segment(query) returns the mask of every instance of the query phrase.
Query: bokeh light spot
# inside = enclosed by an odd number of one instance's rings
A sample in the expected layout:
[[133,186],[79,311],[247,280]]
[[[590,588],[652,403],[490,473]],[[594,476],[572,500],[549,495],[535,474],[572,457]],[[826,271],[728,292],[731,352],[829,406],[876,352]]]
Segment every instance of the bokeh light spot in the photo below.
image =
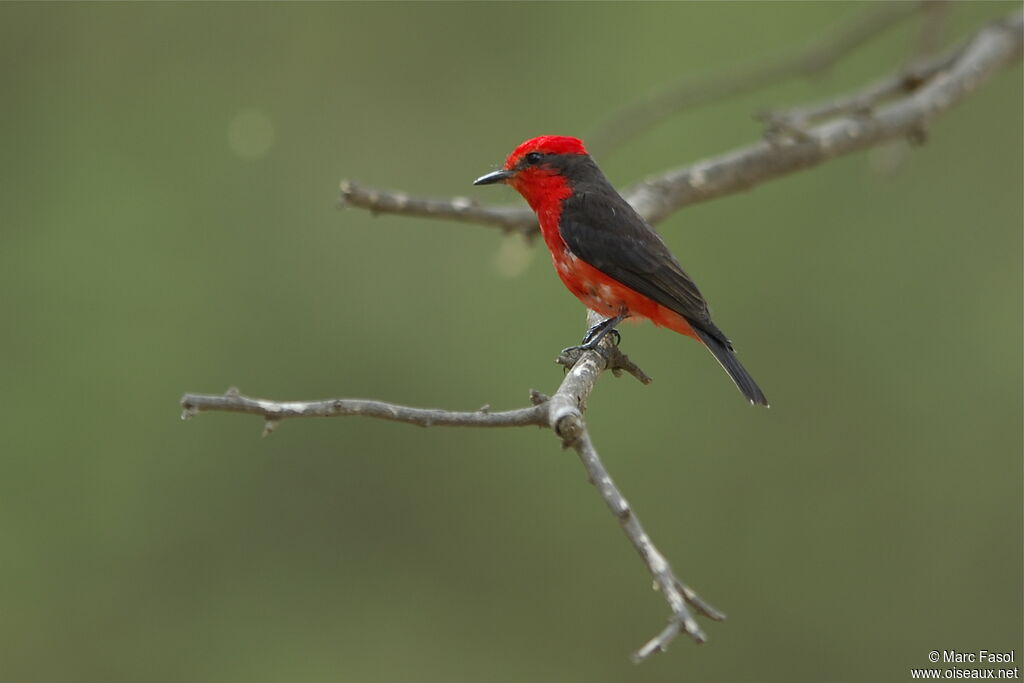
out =
[[248,108],[238,112],[228,126],[228,141],[229,147],[234,154],[246,160],[256,160],[266,155],[274,143],[274,128],[273,123],[268,115],[260,109]]
[[525,272],[532,260],[534,251],[521,236],[516,235],[503,239],[495,257],[494,266],[499,275],[506,278],[514,278]]

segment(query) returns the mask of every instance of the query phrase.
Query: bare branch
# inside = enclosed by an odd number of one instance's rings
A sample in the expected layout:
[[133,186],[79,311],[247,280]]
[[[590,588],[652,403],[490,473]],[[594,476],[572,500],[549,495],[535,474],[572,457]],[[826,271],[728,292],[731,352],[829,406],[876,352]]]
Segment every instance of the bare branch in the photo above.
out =
[[[982,82],[997,71],[1020,60],[1024,36],[1020,11],[979,31],[967,44],[897,73],[852,94],[841,96],[822,104],[792,110],[792,115],[775,115],[775,121],[789,124],[782,137],[776,132],[770,139],[683,167],[671,169],[626,189],[622,195],[649,221],[656,224],[684,206],[747,190],[764,182],[900,137],[918,139],[930,121],[970,94]],[[351,205],[383,212],[469,221],[532,233],[537,230],[535,217],[527,207],[481,205],[463,198],[447,199],[411,198],[404,194],[359,187],[347,181],[343,185],[343,200]],[[809,129],[803,128],[804,123],[834,116],[841,116]],[[883,108],[874,109],[879,102],[898,98]]]
[[260,415],[270,422],[277,423],[286,418],[362,416],[423,426],[504,427],[532,425],[546,425],[547,408],[540,404],[528,408],[499,412],[477,411],[463,412],[418,408],[371,400],[355,399],[332,399],[317,401],[303,401],[281,402],[243,396],[235,389],[229,389],[224,395],[185,394],[181,400],[182,418],[187,419],[201,412],[212,411],[236,412]]
[[[557,361],[569,368],[568,373],[554,395],[547,401],[549,425],[556,434],[562,438],[564,446],[571,446],[586,430],[582,414],[585,409],[586,400],[602,370],[609,369],[612,362],[624,362],[621,368],[633,367],[631,373],[643,383],[650,383],[650,378],[621,353],[608,334],[596,351],[563,350]],[[587,310],[587,323],[590,328],[606,319],[593,311]]]
[[[265,419],[264,437],[286,418],[362,416],[428,426],[497,427],[537,425],[550,427],[561,440],[564,447],[572,447],[581,459],[590,479],[640,555],[671,609],[670,626],[633,656],[638,662],[656,651],[663,650],[678,633],[685,632],[697,642],[704,642],[707,638],[688,610],[687,603],[711,619],[721,620],[725,616],[705,602],[675,575],[662,554],[657,549],[606,470],[590,438],[583,415],[587,400],[601,374],[613,362],[640,378],[650,379],[616,348],[609,335],[599,346],[599,350],[581,352],[554,394],[549,397],[531,390],[531,407],[501,412],[490,412],[484,408],[470,413],[418,408],[376,401],[343,398],[318,401],[280,402],[242,396],[237,389],[230,389],[223,395],[187,394],[181,398],[182,418],[187,419],[206,411],[242,412],[261,416]],[[592,326],[604,319],[590,311],[587,322]]]
[[[606,369],[610,370],[617,378],[624,371],[631,375],[643,384],[650,384],[653,380],[625,354],[616,346],[603,346],[603,355],[606,362]],[[575,366],[582,356],[582,351],[575,347],[571,347],[562,351],[555,361],[569,369]],[[601,318],[597,316],[590,316],[587,320],[594,320],[593,324],[600,322]]]
[[609,475],[593,445],[587,431],[584,427],[572,445],[588,473],[591,483],[596,487],[607,506],[618,520],[631,543],[640,555],[651,574],[657,589],[662,593],[671,610],[669,625],[633,655],[634,661],[641,662],[655,652],[664,651],[671,640],[682,631],[699,643],[706,642],[706,636],[688,609],[687,602],[705,616],[717,620],[723,620],[726,616],[703,601],[694,591],[683,584],[674,573],[666,559],[654,545],[634,512]]
[[[724,615],[706,603],[676,576],[665,558],[655,546],[627,501],[615,484],[593,445],[582,414],[587,400],[600,374],[606,367],[609,353],[613,358],[618,349],[607,337],[600,347],[600,353],[592,351],[584,352],[570,370],[558,390],[546,404],[549,410],[548,419],[552,429],[563,441],[563,446],[570,446],[575,450],[587,472],[590,482],[596,487],[602,498],[645,563],[657,587],[669,605],[671,614],[669,626],[633,655],[634,661],[642,661],[655,652],[664,650],[672,639],[682,631],[699,643],[706,642],[706,636],[687,608],[687,602],[702,614],[716,620],[725,619]],[[588,327],[598,323],[604,318],[591,311],[588,315]]]
[[345,178],[340,184],[339,205],[363,208],[375,213],[387,213],[448,220],[455,220],[499,227],[507,232],[516,231],[526,234],[537,233],[537,218],[529,211],[519,207],[505,206],[485,206],[467,197],[456,197],[448,199],[413,197],[404,193],[365,187]]
[[771,86],[792,78],[809,76],[821,73],[869,40],[931,3],[924,2],[888,2],[875,7],[815,42],[799,53],[772,60],[754,62],[725,73],[716,73],[698,80],[688,80],[668,90],[634,102],[607,117],[588,137],[593,150],[606,153],[676,113]]
[[[639,212],[653,222],[658,222],[683,206],[744,190],[770,179],[815,166],[831,159],[901,137],[917,137],[932,119],[946,111],[976,89],[978,85],[998,70],[1020,59],[1024,37],[1024,13],[1018,12],[1005,21],[984,28],[964,47],[928,62],[933,68],[920,74],[924,81],[902,75],[905,96],[877,110],[842,117],[803,131],[799,138],[783,141],[765,141],[694,165],[671,170],[631,188],[626,197]],[[858,94],[841,98],[845,102],[859,99],[869,106],[881,96],[889,94],[883,84],[873,84]],[[819,105],[818,110],[826,110],[827,106]]]
[[766,135],[770,141],[780,142],[789,134],[804,140],[812,139],[807,132],[807,127],[815,123],[841,116],[865,117],[871,115],[873,110],[882,103],[914,91],[954,63],[960,51],[948,51],[914,64],[901,73],[887,77],[854,93],[837,97],[818,103],[791,108],[780,112],[768,112],[757,116],[767,123]]

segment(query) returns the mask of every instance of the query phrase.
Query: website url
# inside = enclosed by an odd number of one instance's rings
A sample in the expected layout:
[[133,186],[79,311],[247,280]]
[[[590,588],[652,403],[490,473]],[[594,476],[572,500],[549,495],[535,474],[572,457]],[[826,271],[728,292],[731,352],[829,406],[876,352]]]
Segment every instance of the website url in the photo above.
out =
[[948,668],[946,669],[911,669],[911,679],[1020,679],[1020,668],[1004,669]]

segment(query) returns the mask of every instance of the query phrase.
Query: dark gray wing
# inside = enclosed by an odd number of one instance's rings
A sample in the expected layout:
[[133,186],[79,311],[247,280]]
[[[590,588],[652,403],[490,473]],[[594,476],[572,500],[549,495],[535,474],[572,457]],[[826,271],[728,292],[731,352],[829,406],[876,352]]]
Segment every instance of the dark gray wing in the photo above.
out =
[[570,250],[580,258],[610,277],[686,318],[692,325],[728,345],[726,337],[711,321],[706,301],[691,278],[687,275],[661,238],[631,206],[615,192],[579,192],[565,200],[560,218],[560,232]]

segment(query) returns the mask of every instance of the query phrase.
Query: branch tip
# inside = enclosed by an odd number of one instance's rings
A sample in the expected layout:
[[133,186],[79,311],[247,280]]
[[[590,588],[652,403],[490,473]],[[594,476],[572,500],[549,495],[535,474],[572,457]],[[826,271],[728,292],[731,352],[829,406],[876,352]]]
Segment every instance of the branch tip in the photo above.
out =
[[613,350],[609,362],[609,366],[615,376],[620,376],[623,370],[645,385],[650,384],[653,380],[647,374],[616,346]]

